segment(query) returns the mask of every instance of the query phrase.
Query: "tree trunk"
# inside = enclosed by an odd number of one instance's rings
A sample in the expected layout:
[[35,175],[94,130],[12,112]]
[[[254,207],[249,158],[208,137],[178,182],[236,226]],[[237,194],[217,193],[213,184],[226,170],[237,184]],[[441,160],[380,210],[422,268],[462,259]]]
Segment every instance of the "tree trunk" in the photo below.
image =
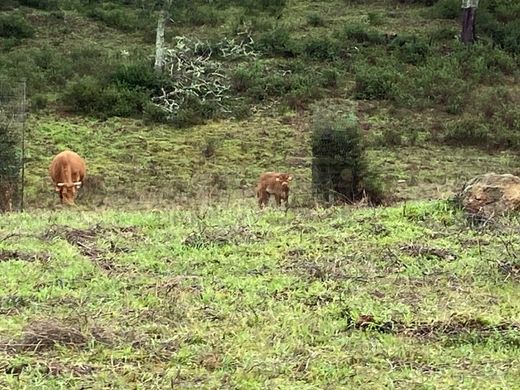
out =
[[155,62],[154,66],[155,72],[159,74],[162,73],[164,53],[164,39],[165,25],[168,17],[168,13],[165,6],[159,13],[156,34],[156,45]]
[[476,13],[477,7],[468,7],[463,9],[462,26],[461,39],[463,43],[468,44],[473,44],[476,40],[476,33],[475,29],[476,19]]

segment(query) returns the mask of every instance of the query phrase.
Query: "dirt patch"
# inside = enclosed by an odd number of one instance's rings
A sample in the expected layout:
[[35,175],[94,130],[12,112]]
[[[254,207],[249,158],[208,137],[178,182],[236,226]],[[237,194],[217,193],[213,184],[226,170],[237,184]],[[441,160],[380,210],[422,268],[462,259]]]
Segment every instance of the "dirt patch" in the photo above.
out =
[[192,275],[180,275],[155,284],[153,287],[155,291],[155,296],[164,295],[171,295],[183,293],[196,294],[200,294],[203,290],[201,277]]
[[0,249],[0,262],[7,261],[15,260],[19,260],[29,262],[48,262],[51,257],[49,254],[43,253],[29,253],[16,250],[12,250]]
[[364,280],[365,278],[346,273],[351,267],[348,266],[353,262],[352,258],[346,257],[330,258],[322,257],[314,258],[303,249],[299,248],[293,248],[286,251],[285,260],[284,271],[295,274],[306,279],[323,281],[330,280],[336,280],[357,279]]
[[409,244],[398,248],[403,252],[414,257],[436,258],[441,260],[452,261],[456,259],[457,255],[450,251],[446,249],[429,247],[415,244]]
[[501,273],[506,276],[506,280],[509,279],[517,282],[520,281],[520,262],[516,259],[507,260],[497,261],[497,265],[500,272]]
[[110,334],[101,328],[92,328],[89,333],[82,332],[78,327],[66,325],[55,320],[42,320],[29,323],[24,329],[20,338],[12,340],[0,342],[0,350],[17,353],[23,351],[43,352],[53,349],[56,345],[60,345],[75,348],[81,348],[86,346],[90,341],[94,340],[101,343],[111,345],[113,340]]
[[[45,240],[50,240],[58,238],[66,240],[70,244],[78,248],[81,254],[87,257],[99,266],[106,271],[114,271],[117,267],[110,259],[110,254],[127,253],[130,249],[122,247],[109,237],[115,235],[119,237],[138,239],[142,238],[136,227],[108,227],[97,224],[87,229],[77,229],[66,226],[56,225],[51,226],[41,237]],[[107,240],[108,248],[101,248],[95,244],[100,237]]]
[[29,299],[26,297],[18,295],[8,295],[0,298],[0,315],[15,315],[19,313],[23,308],[27,307],[30,303]]
[[256,242],[264,238],[264,234],[259,232],[253,232],[250,228],[241,226],[230,226],[232,227],[220,228],[211,228],[205,227],[197,231],[191,233],[183,240],[183,245],[195,248],[203,248],[213,246],[233,245],[246,244]]
[[361,315],[357,320],[347,317],[348,324],[346,329],[352,329],[368,331],[374,331],[382,333],[390,333],[428,340],[432,340],[444,338],[459,339],[463,339],[467,336],[475,336],[477,341],[493,337],[494,336],[502,337],[515,344],[520,344],[520,323],[506,323],[490,324],[483,320],[455,315],[449,319],[444,321],[424,322],[418,322],[407,324],[400,321],[389,320],[385,321],[379,320],[371,315]]

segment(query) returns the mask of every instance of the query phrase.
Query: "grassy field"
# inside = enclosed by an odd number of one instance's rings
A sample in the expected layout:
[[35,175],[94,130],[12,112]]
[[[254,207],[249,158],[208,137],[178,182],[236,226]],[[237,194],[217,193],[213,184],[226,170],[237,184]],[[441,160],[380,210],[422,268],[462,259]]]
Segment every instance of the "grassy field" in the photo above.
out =
[[435,201],[385,208],[292,209],[286,213],[272,210],[258,212],[243,202],[232,206],[149,212],[46,211],[6,215],[0,222],[1,386],[7,388],[314,388],[403,388],[518,389],[520,347],[520,309],[517,219],[511,218],[475,226],[445,202]]
[[[185,122],[154,123],[138,103],[133,110],[123,111],[136,93],[148,102],[157,82],[143,74],[154,51],[156,14],[137,1],[12,0],[0,5],[0,74],[12,80],[27,79],[31,112],[26,133],[25,212],[0,215],[0,389],[111,388],[134,389],[193,388],[220,389],[520,389],[520,264],[518,257],[520,221],[516,215],[484,221],[470,219],[448,201],[467,179],[485,172],[518,174],[519,72],[513,13],[479,10],[481,42],[467,50],[455,39],[460,27],[456,18],[439,16],[452,1],[441,1],[434,8],[403,0],[331,1],[266,0],[249,9],[250,1],[181,2],[166,32],[166,46],[174,45],[176,36],[208,40],[210,45],[248,30],[253,38],[256,56],[235,59],[216,56],[232,85],[242,85],[231,93],[230,115],[206,120],[187,110]],[[313,200],[311,184],[311,118],[315,107],[338,107],[356,117],[363,133],[369,167],[378,172],[388,203],[383,207],[350,206],[322,208]],[[47,173],[53,155],[69,147],[87,159],[88,175],[75,208],[61,208]],[[289,210],[258,210],[253,194],[258,174],[269,169],[293,174]],[[25,21],[34,32],[25,37],[10,37],[10,17]],[[484,30],[492,17],[511,22],[509,30]],[[81,98],[72,105],[70,88],[80,81],[75,92],[97,108],[83,111]],[[510,40],[491,44],[490,31]],[[112,113],[115,105],[129,116]]]

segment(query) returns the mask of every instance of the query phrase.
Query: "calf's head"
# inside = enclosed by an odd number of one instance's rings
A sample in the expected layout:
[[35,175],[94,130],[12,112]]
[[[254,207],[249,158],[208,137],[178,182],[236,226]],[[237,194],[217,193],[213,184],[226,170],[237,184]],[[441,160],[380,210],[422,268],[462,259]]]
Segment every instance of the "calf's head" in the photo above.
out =
[[281,173],[276,177],[276,181],[280,183],[282,187],[288,189],[289,187],[289,183],[293,180],[292,176],[286,173]]

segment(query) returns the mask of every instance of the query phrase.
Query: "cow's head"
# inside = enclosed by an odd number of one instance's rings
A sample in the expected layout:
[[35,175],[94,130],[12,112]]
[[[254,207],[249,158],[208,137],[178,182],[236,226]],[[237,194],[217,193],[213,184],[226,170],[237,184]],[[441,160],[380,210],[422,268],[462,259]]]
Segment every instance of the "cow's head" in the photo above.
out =
[[276,181],[281,183],[282,187],[286,187],[288,190],[289,184],[293,179],[292,176],[286,173],[281,173],[276,177]]
[[67,204],[74,204],[74,200],[78,191],[83,182],[79,181],[71,184],[63,183],[56,183],[55,191],[59,193],[61,202]]

